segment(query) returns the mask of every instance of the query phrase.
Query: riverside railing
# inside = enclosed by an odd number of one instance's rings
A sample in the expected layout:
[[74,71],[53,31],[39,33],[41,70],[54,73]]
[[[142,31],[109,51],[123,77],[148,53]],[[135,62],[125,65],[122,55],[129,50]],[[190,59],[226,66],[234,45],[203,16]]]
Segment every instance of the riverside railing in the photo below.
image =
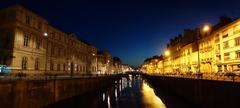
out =
[[185,78],[197,79],[208,80],[224,81],[236,82],[240,82],[240,75],[231,74],[227,75],[223,75],[209,74],[181,74],[183,75],[177,74],[160,74],[154,73],[156,74],[146,74],[149,75],[157,76],[170,77]]
[[92,78],[107,77],[112,77],[121,75],[125,75],[123,74],[81,74],[72,76],[68,75],[20,75],[22,74],[14,76],[8,75],[4,75],[0,76],[0,80],[48,80],[63,79],[73,79],[88,78]]

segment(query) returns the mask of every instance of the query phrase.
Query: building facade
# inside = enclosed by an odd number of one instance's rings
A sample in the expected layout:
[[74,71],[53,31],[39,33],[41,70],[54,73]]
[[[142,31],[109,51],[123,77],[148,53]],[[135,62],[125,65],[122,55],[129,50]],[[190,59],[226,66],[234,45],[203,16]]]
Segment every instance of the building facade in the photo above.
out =
[[149,58],[148,60],[145,60],[141,68],[142,71],[148,73],[159,73],[164,74],[168,73],[175,74],[199,73],[210,74],[214,74],[218,72],[236,72],[240,70],[240,19],[236,19],[236,20],[223,23],[227,21],[222,21],[221,19],[219,23],[212,27],[211,31],[205,32],[207,33],[202,33],[201,29],[197,29],[184,31],[184,35],[182,36],[180,35],[173,39],[171,39],[166,48],[163,52],[168,51],[171,53],[167,55],[163,54],[163,58],[157,60],[158,67],[154,66],[156,57]]
[[19,5],[16,5],[0,10],[0,32],[1,36],[0,45],[0,53],[1,55],[0,60],[0,64],[6,65],[11,68],[11,74],[25,73],[31,75],[68,75],[91,74],[95,74],[97,71],[97,48],[89,44],[78,39],[76,35],[72,33],[66,33],[50,25],[47,20],[27,9]]

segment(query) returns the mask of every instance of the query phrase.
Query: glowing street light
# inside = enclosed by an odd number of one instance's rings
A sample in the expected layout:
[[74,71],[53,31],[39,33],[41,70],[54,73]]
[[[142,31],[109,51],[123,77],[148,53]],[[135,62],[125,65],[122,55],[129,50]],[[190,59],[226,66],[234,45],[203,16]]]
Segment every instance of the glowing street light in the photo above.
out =
[[211,28],[211,24],[206,24],[201,27],[199,31],[198,37],[196,42],[197,42],[198,58],[198,73],[200,74],[201,73],[200,64],[201,66],[200,61],[200,53],[199,44],[199,40],[202,34],[200,33],[201,31],[202,28],[202,30],[203,35],[205,33],[210,32]]
[[44,32],[43,34],[44,36],[48,36],[48,33]]
[[169,56],[170,55],[170,51],[168,50],[165,51],[165,56]]
[[204,25],[203,28],[203,32],[207,32],[210,31],[210,26],[208,25]]

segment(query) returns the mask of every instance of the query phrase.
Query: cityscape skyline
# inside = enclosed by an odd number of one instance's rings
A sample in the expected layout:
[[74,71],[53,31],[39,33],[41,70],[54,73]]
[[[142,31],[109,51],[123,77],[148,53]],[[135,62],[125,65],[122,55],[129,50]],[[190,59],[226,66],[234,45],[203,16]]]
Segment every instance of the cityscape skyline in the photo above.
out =
[[[219,16],[224,15],[229,16],[234,19],[240,16],[237,12],[238,8],[237,5],[238,1],[227,2],[219,1],[216,6],[215,1],[203,1],[191,2],[193,1],[179,3],[178,5],[171,1],[166,2],[140,1],[139,2],[133,1],[123,1],[119,2],[105,1],[99,2],[95,1],[91,3],[82,1],[62,2],[37,1],[24,1],[20,2],[11,0],[9,1],[5,1],[1,4],[1,8],[18,3],[22,4],[47,19],[50,23],[64,31],[68,31],[76,33],[82,39],[94,45],[100,50],[109,49],[113,56],[120,57],[124,63],[130,64],[134,66],[138,66],[143,62],[145,58],[155,55],[160,55],[165,46],[169,41],[169,39],[174,37],[183,32],[184,29],[189,28],[195,28],[202,24],[207,22],[209,23],[216,24]],[[221,6],[227,6],[223,10]],[[74,16],[72,17],[63,17],[65,16]]]

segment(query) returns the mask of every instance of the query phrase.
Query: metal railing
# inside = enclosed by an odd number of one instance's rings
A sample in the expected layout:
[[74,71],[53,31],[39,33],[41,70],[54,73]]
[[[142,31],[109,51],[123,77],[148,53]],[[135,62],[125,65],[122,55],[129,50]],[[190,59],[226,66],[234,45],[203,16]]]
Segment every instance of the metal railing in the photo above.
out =
[[124,75],[122,74],[81,74],[70,76],[72,75],[56,75],[58,74],[54,75],[39,75],[35,74],[37,75],[23,74],[19,74],[14,76],[12,75],[4,75],[0,76],[0,80],[49,80],[64,79],[74,79],[89,78],[94,78],[107,77],[111,77],[120,75]]
[[240,82],[240,76],[238,75],[233,75],[235,74],[229,75],[224,75],[208,74],[181,74],[183,75],[177,74],[160,74],[154,73],[156,74],[146,74],[148,75],[157,76],[170,77],[185,78],[195,79],[210,80],[223,81],[236,82]]

